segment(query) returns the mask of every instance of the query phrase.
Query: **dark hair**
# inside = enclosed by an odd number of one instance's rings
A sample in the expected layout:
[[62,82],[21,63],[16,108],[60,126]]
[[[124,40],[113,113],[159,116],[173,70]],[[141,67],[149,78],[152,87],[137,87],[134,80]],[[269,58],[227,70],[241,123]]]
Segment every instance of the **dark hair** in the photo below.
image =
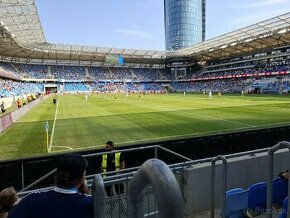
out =
[[0,213],[4,212],[8,212],[14,205],[17,200],[17,194],[14,188],[12,187],[11,187],[3,189],[0,193]]
[[84,158],[79,154],[69,154],[60,159],[60,160],[57,167],[56,180],[56,185],[60,187],[75,187],[77,184],[81,179],[88,165],[87,160]]
[[106,144],[111,146],[114,147],[114,142],[112,141],[107,141]]

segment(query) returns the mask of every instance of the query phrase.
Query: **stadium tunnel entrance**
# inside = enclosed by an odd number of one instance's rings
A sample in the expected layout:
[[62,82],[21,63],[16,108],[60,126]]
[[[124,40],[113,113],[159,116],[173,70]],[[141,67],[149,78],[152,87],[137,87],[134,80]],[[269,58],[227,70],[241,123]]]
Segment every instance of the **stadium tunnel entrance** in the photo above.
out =
[[199,65],[196,59],[187,57],[180,57],[178,58],[171,58],[167,59],[165,64],[167,73],[170,75],[171,75],[172,78],[181,79],[187,78],[187,74],[189,74],[191,75],[196,73],[203,68]]

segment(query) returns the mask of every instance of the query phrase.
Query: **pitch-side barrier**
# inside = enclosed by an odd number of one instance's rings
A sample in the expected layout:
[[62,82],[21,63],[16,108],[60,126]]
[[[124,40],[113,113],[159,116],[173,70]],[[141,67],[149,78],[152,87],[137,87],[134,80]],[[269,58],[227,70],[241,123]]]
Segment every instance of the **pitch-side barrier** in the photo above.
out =
[[1,117],[0,118],[0,132],[2,132],[5,130],[14,123],[26,113],[31,110],[31,109],[37,105],[43,100],[48,98],[50,96],[41,96],[41,97],[27,104],[20,108]]

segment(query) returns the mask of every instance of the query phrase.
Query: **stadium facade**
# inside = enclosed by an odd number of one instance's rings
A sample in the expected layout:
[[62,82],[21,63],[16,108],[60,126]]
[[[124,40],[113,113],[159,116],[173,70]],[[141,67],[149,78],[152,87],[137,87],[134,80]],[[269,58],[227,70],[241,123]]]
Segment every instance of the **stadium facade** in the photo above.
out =
[[[0,132],[14,123],[20,114],[34,106],[36,94],[60,92],[75,93],[136,92],[163,93],[167,91],[204,93],[208,92],[237,93],[251,92],[256,93],[290,93],[290,12],[177,51],[161,51],[54,44],[46,42],[34,0],[8,1],[0,1],[0,95],[6,106],[13,103],[17,97],[31,96],[34,101],[19,109],[13,115],[7,114],[0,123]],[[180,178],[181,189],[184,195],[186,218],[210,208],[211,186],[213,180],[218,186],[227,182],[221,180],[224,176],[210,180],[212,159],[205,157],[250,150],[250,152],[225,156],[233,159],[228,162],[229,175],[226,180],[231,187],[248,187],[256,182],[265,181],[267,172],[271,175],[279,170],[288,168],[290,159],[287,151],[277,152],[275,159],[275,170],[270,171],[265,165],[267,150],[259,149],[271,146],[279,140],[289,140],[290,127],[285,108],[281,99],[275,99],[274,105],[267,98],[264,110],[261,102],[256,102],[252,97],[243,107],[245,111],[239,109],[231,96],[229,108],[224,105],[226,119],[221,118],[222,112],[214,105],[223,99],[211,101],[208,109],[202,102],[202,111],[196,110],[197,101],[189,102],[195,107],[192,114],[187,104],[177,113],[162,106],[167,115],[179,120],[177,124],[157,113],[157,120],[161,128],[168,127],[170,134],[175,129],[188,130],[186,126],[197,128],[191,120],[200,120],[202,129],[208,131],[210,127],[204,128],[207,119],[214,128],[224,122],[227,135],[221,131],[216,135],[201,137],[183,138],[179,140],[171,138],[160,145],[167,145],[166,150],[152,141],[152,150],[144,152],[151,144],[146,140],[146,147],[139,148],[140,144],[135,144],[137,153],[126,152],[126,166],[131,166],[132,172],[125,168],[125,172],[105,180],[106,185],[126,183],[140,163],[152,154],[171,164],[178,173],[176,178]],[[56,159],[60,156],[46,156],[42,158],[18,160],[0,163],[0,175],[8,175],[1,178],[0,188],[13,185],[18,189],[24,191],[28,189],[25,185],[41,178],[51,178]],[[36,113],[32,118],[33,122],[20,122],[21,130],[26,125],[31,127],[33,136],[24,133],[17,132],[17,140],[13,137],[10,146],[5,140],[1,141],[0,154],[4,152],[6,158],[16,154],[25,156],[26,152],[33,155],[42,154],[45,149],[42,145],[44,120],[36,122],[35,118],[40,117],[44,119],[50,116],[40,116]],[[76,117],[72,119],[74,123],[70,125],[68,118],[60,119],[55,113],[55,120],[66,122],[65,126],[78,128],[69,128],[69,134],[62,129],[60,132],[63,139],[73,135],[82,140],[91,136],[93,140],[88,139],[90,145],[97,138],[95,133],[88,132],[93,129],[99,131],[99,126],[93,120],[92,113],[84,103],[82,107],[91,112],[89,117],[80,117],[80,125],[75,125]],[[136,118],[126,121],[123,107],[121,120],[117,120],[125,134],[121,134],[115,127],[111,135],[116,138],[138,133],[143,134],[137,127]],[[115,211],[128,211],[122,195],[122,200],[115,198],[122,203],[122,207],[115,204],[113,198],[109,199],[110,203],[110,216]],[[144,104],[146,121],[151,122],[154,113]],[[89,153],[89,163],[95,163],[97,154],[93,154],[96,150],[89,150],[81,154]],[[266,117],[271,117],[277,123],[271,122],[276,128],[267,128]],[[88,167],[88,174],[95,175],[100,166]],[[146,132],[155,137],[157,128],[149,126]],[[29,140],[33,139],[33,145],[29,146],[20,139],[22,135]],[[79,104],[69,100],[70,111],[75,110]],[[202,71],[191,70],[198,64],[204,65]],[[219,198],[225,191],[225,186],[214,195]],[[125,64],[120,64],[115,60],[120,57],[124,58]],[[257,127],[255,121],[264,128],[258,131],[252,129]],[[59,148],[74,149],[66,145],[54,146]],[[161,210],[154,209],[146,214],[155,214]],[[273,183],[269,175],[267,188]],[[136,105],[142,109],[139,96]],[[81,125],[86,130],[84,134],[80,134]],[[274,148],[290,146],[283,143]],[[110,123],[105,115],[103,123]],[[110,131],[104,128],[100,135]],[[238,118],[236,112],[241,113],[242,119]],[[234,131],[243,130],[238,132],[229,132],[232,126]],[[49,104],[50,111],[54,111],[54,107]],[[115,118],[109,108],[110,117]],[[278,107],[282,112],[272,110]],[[181,153],[176,158],[172,154]],[[205,115],[206,111],[211,112],[209,116]],[[36,142],[38,136],[42,143]],[[50,173],[43,177],[43,175],[52,169]],[[179,148],[170,151],[173,146]],[[51,151],[51,144],[46,150]],[[266,165],[273,167],[273,162]],[[253,114],[260,115],[256,119]],[[18,143],[17,148],[11,146]],[[50,179],[46,185],[52,184]],[[205,96],[201,101],[207,101]],[[167,104],[173,104],[171,99]],[[47,136],[49,131],[47,126],[46,132]],[[162,152],[169,151],[170,155]],[[96,120],[103,119],[97,116]],[[182,120],[187,125],[182,125]],[[86,142],[82,141],[82,147]],[[224,175],[228,175],[225,169]],[[181,160],[184,162],[174,163]]]
[[9,62],[28,63],[52,65],[91,66],[117,66],[114,64],[107,63],[107,60],[117,59],[121,55],[125,61],[125,67],[139,66],[146,67],[164,67],[168,59],[185,57],[200,63],[205,63],[212,60],[217,60],[237,57],[266,50],[289,45],[289,37],[290,33],[289,29],[289,19],[290,13],[283,14],[247,27],[213,38],[186,48],[175,51],[163,51],[120,48],[79,45],[57,44],[47,42],[42,27],[39,17],[36,5],[34,0],[28,0],[23,2],[13,3],[0,2],[1,13],[0,24],[0,57],[2,61]]
[[164,0],[164,7],[165,29],[165,38],[166,50],[177,50],[182,48],[186,48],[205,40],[205,11],[206,5],[205,0]]

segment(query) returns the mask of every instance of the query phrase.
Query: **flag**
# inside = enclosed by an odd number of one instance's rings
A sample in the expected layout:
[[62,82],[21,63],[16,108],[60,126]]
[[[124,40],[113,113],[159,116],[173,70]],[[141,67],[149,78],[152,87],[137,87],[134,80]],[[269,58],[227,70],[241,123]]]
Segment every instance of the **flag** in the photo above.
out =
[[45,132],[48,132],[49,128],[49,124],[48,121],[46,121],[45,126]]

